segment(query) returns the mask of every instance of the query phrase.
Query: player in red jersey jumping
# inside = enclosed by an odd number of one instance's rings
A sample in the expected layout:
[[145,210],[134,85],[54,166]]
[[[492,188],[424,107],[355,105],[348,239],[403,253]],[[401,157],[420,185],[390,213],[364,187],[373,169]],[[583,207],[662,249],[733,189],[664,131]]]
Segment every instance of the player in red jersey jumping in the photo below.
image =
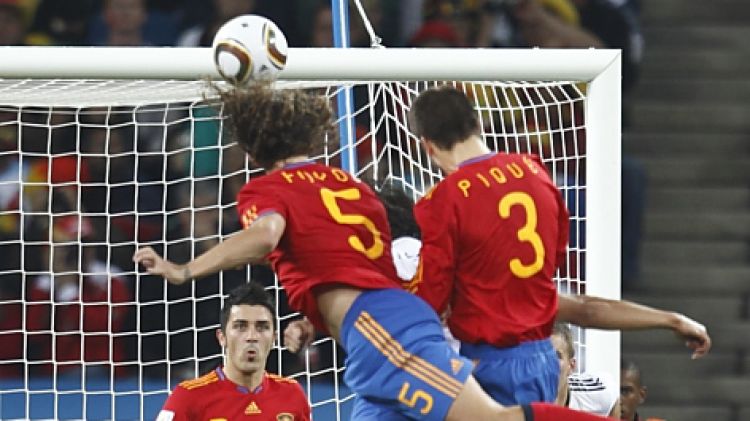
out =
[[297,90],[275,91],[262,83],[220,92],[222,104],[239,143],[253,162],[266,169],[266,174],[249,181],[238,194],[238,210],[245,228],[190,262],[182,265],[165,260],[149,247],[139,249],[132,258],[150,273],[165,277],[169,282],[177,284],[240,265],[269,261],[287,292],[291,306],[306,315],[317,328],[329,332],[347,351],[345,381],[357,395],[352,419],[496,420],[529,421],[598,420],[602,418],[546,404],[532,404],[507,408],[496,403],[485,394],[470,374],[474,364],[452,351],[444,340],[439,318],[424,302],[400,288],[390,256],[390,234],[384,209],[371,189],[342,170],[314,163],[309,159],[326,136],[335,134],[329,99]]
[[414,206],[414,215],[422,233],[421,261],[416,276],[407,288],[424,299],[440,314],[451,308],[447,323],[453,335],[461,341],[460,354],[478,362],[474,373],[482,387],[498,402],[508,404],[536,401],[554,402],[559,374],[558,360],[549,338],[557,309],[557,290],[552,278],[566,252],[568,233],[568,213],[557,188],[537,156],[524,154],[492,153],[481,138],[477,114],[465,94],[452,87],[444,86],[422,92],[412,106],[413,130],[423,143],[428,154],[446,176]]
[[261,285],[251,282],[233,289],[226,300],[220,315],[220,327],[217,331],[217,338],[225,352],[225,364],[203,376],[180,383],[168,398],[156,421],[184,421],[213,419],[238,420],[269,420],[310,421],[311,411],[307,398],[299,384],[294,380],[268,373],[265,370],[268,355],[272,348],[276,330],[275,309],[270,298]]
[[453,335],[461,341],[460,354],[478,363],[474,374],[481,386],[497,401],[506,405],[555,400],[560,369],[555,350],[549,339],[555,318],[586,326],[609,329],[669,328],[686,339],[696,358],[710,350],[710,338],[702,325],[684,316],[631,303],[584,296],[567,296],[559,302],[552,276],[565,255],[568,235],[568,214],[559,192],[536,155],[491,153],[480,137],[476,111],[463,93],[451,87],[440,87],[423,92],[415,102],[412,111],[415,130],[435,162],[447,176],[414,207],[414,214],[422,234],[421,258],[417,272],[407,288],[421,296],[441,315],[451,305],[447,323]]

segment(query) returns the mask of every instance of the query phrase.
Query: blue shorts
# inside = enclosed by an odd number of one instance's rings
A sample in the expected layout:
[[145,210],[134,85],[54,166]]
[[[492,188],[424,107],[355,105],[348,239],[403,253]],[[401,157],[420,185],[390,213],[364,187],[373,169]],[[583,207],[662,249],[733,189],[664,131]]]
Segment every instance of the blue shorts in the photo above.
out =
[[434,311],[421,299],[401,289],[384,289],[363,292],[354,302],[345,316],[341,330],[342,345],[347,353],[345,377],[346,384],[358,395],[351,420],[377,419],[381,420],[406,419],[443,420],[473,369],[472,363],[452,350],[445,340],[440,322]]
[[506,405],[527,404],[533,402],[554,402],[557,394],[560,366],[555,349],[549,339],[525,342],[513,347],[505,348],[499,348],[485,344],[475,345],[461,342],[460,353],[473,361],[476,365],[474,376],[483,389],[497,402]]

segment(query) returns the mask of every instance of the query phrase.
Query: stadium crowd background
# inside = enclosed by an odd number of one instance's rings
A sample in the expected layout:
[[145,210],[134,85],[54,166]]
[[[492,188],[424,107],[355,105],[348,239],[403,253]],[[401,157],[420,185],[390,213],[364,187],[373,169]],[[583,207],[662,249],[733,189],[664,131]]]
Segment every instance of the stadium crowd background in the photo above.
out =
[[[230,205],[244,177],[230,177],[219,190],[211,175],[231,173],[244,165],[235,154],[222,154],[208,149],[186,159],[178,155],[168,160],[150,154],[135,158],[136,152],[156,150],[163,134],[159,130],[134,137],[131,113],[108,115],[110,126],[123,123],[121,128],[105,131],[101,116],[85,116],[92,125],[81,134],[65,124],[70,114],[23,115],[23,142],[19,147],[18,124],[0,124],[0,180],[9,181],[21,173],[24,181],[51,183],[51,187],[20,188],[20,183],[3,183],[0,189],[0,206],[7,213],[0,218],[0,242],[4,259],[1,266],[0,299],[3,303],[24,297],[28,301],[25,326],[20,304],[0,304],[0,361],[26,359],[29,365],[0,363],[1,377],[50,374],[53,354],[60,373],[76,371],[82,344],[88,368],[109,373],[108,361],[116,361],[116,375],[129,376],[142,368],[144,375],[163,378],[168,361],[186,361],[185,378],[193,375],[189,358],[221,354],[210,326],[216,325],[220,299],[188,300],[193,294],[191,287],[168,287],[170,304],[165,312],[162,282],[141,282],[137,289],[134,277],[127,275],[135,242],[179,239],[170,244],[170,255],[178,262],[211,246],[215,237],[192,244],[183,239],[215,235],[220,224],[225,234],[239,228],[232,208],[222,212],[215,204]],[[216,28],[229,18],[250,12],[268,16],[282,28],[292,47],[327,47],[333,45],[330,0],[104,0],[0,0],[0,45],[209,46]],[[636,82],[642,45],[638,24],[639,2],[635,0],[362,0],[363,6],[385,46],[456,47],[610,47],[623,49],[623,87],[626,97]],[[624,232],[623,282],[638,278],[638,249],[643,192],[643,170],[625,157],[623,183],[632,182],[631,200],[622,201],[632,208],[623,210],[624,223],[631,224]],[[351,45],[365,47],[372,43],[353,7]],[[196,128],[195,146],[210,146],[217,138],[217,125],[207,124]],[[196,298],[218,293],[218,282],[195,283]],[[225,291],[245,280],[243,270],[225,275]],[[111,349],[108,335],[88,334],[83,340],[77,331],[100,332],[138,332],[114,337]],[[139,216],[135,213],[163,210],[164,195],[171,217]],[[20,233],[19,203],[24,211],[54,214],[50,216],[27,216]],[[0,109],[0,123],[17,120],[15,111]],[[286,354],[284,368],[296,373],[299,362]],[[330,366],[330,354],[315,356],[318,366]],[[22,328],[29,332],[27,348],[20,333],[3,333]],[[205,372],[220,361],[203,360],[200,371]],[[176,130],[167,138],[176,143],[186,141]],[[161,179],[165,173],[170,187],[146,183]],[[191,186],[185,179],[190,175],[207,179]],[[170,336],[168,348],[164,337],[165,329],[185,332]],[[254,269],[267,281],[272,277],[266,268]],[[57,128],[48,131],[30,123],[49,123]],[[88,302],[112,301],[113,306],[84,305]],[[110,216],[79,217],[70,214],[83,212]],[[79,263],[88,275],[79,282]],[[78,159],[77,152],[88,152],[93,157]],[[271,357],[269,370],[275,371],[276,358]],[[104,241],[115,245],[109,249],[99,247]],[[42,155],[49,153],[56,155],[51,161]],[[104,148],[104,136],[109,136],[108,147]],[[191,205],[198,210],[179,211]]]

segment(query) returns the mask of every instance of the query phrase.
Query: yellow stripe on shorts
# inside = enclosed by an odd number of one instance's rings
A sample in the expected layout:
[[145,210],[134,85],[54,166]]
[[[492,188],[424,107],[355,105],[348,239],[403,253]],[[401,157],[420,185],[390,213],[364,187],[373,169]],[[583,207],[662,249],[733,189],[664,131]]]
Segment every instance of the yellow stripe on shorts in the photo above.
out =
[[393,364],[452,398],[455,398],[463,387],[462,383],[440,369],[421,358],[406,351],[379,323],[375,321],[369,313],[363,311],[355,322],[355,328]]

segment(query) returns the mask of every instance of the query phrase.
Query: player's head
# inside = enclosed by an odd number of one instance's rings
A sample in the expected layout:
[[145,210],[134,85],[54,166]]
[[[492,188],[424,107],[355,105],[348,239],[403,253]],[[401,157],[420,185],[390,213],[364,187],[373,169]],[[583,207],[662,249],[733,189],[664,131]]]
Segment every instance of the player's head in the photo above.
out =
[[140,31],[147,18],[146,0],[106,0],[103,6],[103,10],[102,14],[110,32],[121,32]]
[[[564,323],[556,322],[554,325],[551,340],[557,354],[560,364],[560,386],[567,384],[567,378],[576,367],[575,349],[574,347],[572,333],[568,325]],[[566,389],[562,387],[559,387],[560,391]]]
[[446,151],[451,150],[453,146],[464,141],[472,136],[480,134],[480,127],[477,114],[469,100],[464,93],[449,85],[445,85],[422,92],[417,98],[412,106],[411,115],[412,128],[416,136],[420,139],[428,141],[436,147]]
[[621,420],[634,421],[638,406],[645,402],[647,391],[646,386],[642,384],[641,372],[635,362],[623,360],[621,364],[620,388],[621,414]]
[[419,228],[413,215],[413,209],[414,202],[401,187],[395,184],[392,179],[390,179],[376,190],[377,195],[385,207],[389,224],[391,229],[392,238],[409,237],[420,238],[421,236]]
[[261,285],[254,282],[250,282],[233,289],[226,299],[220,315],[220,328],[216,332],[218,341],[225,350],[226,356],[226,368],[247,375],[264,371],[267,357],[274,343],[275,331],[275,309],[270,297]]
[[240,147],[246,152],[254,163],[267,169],[271,169],[276,164],[290,157],[309,156],[320,150],[326,135],[331,139],[335,134],[330,103],[326,97],[299,90],[275,90],[265,83],[253,83],[244,87],[239,87],[224,91],[218,90],[230,127]]

